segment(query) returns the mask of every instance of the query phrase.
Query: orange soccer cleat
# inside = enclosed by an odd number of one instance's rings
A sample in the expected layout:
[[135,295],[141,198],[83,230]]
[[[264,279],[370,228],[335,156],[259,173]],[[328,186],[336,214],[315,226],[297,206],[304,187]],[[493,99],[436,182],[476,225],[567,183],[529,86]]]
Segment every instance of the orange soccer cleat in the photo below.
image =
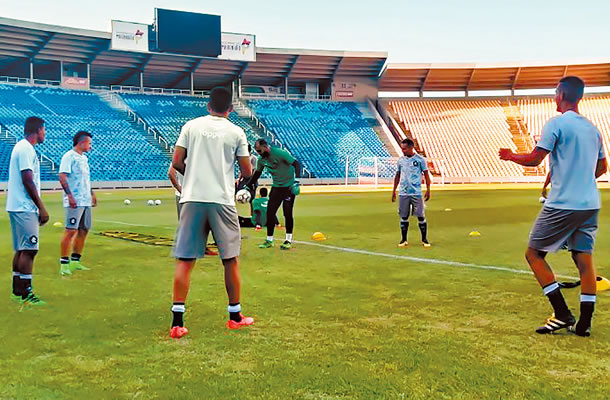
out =
[[175,326],[171,328],[170,333],[171,338],[175,339],[179,339],[184,336],[188,334],[188,329],[184,327]]
[[249,326],[253,324],[255,320],[251,317],[247,317],[243,316],[244,315],[240,313],[241,317],[242,317],[241,321],[237,322],[238,321],[228,320],[226,324],[227,328],[235,330],[240,328],[243,326]]

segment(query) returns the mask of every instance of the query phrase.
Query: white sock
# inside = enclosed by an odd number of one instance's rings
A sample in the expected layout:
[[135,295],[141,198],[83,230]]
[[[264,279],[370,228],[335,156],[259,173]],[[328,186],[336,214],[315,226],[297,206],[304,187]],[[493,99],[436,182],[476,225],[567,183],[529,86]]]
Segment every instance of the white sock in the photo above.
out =
[[287,241],[291,242],[293,237],[293,234],[292,233],[288,234],[287,232],[286,237],[286,241]]
[[272,242],[274,241],[274,237],[272,236],[267,236],[267,240]]

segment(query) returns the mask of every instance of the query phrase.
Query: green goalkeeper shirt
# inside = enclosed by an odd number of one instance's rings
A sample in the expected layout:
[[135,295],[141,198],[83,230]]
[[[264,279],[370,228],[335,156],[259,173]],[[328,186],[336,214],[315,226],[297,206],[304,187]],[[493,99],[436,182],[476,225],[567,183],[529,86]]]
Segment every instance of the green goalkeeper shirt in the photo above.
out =
[[255,215],[254,215],[256,211],[260,211],[262,224],[265,225],[266,223],[267,212],[268,202],[269,199],[266,197],[262,197],[264,198],[257,198],[253,200],[252,204],[253,214],[251,218],[252,223],[256,225],[256,220]]
[[260,157],[257,164],[257,171],[262,172],[266,166],[267,167],[272,177],[272,187],[290,187],[295,181],[295,170],[293,164],[296,159],[285,150],[275,147],[271,147],[269,156],[266,158]]

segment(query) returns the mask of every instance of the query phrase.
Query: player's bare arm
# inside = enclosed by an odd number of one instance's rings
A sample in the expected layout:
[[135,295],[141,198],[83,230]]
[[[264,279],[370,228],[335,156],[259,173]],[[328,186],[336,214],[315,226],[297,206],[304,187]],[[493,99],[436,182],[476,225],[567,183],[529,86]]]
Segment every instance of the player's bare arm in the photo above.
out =
[[424,199],[427,201],[430,199],[431,195],[431,178],[428,170],[426,170],[425,172],[424,170],[424,174],[426,185],[426,191]]
[[174,152],[172,160],[172,165],[175,170],[183,175],[184,175],[186,166],[185,161],[187,157],[187,149],[180,146],[176,146]]
[[597,163],[595,176],[598,178],[607,172],[608,167],[606,158],[605,158],[597,160]]
[[511,150],[506,148],[499,149],[499,155],[501,160],[511,161],[523,166],[529,166],[534,167],[540,165],[544,159],[549,153],[549,151],[537,147],[530,153],[515,153]]
[[545,198],[547,198],[547,191],[549,184],[550,186],[551,178],[551,173],[549,172],[546,177],[545,182],[542,189],[542,196]]
[[394,179],[394,183],[392,193],[391,201],[394,202],[396,201],[396,192],[398,185],[400,181],[400,171],[397,171]]
[[39,222],[41,226],[47,223],[49,219],[49,215],[39,195],[35,184],[33,178],[33,174],[32,170],[26,169],[28,170],[22,170],[21,173],[22,181],[26,191],[32,200],[39,210]]
[[68,182],[68,177],[66,173],[60,173],[59,176],[60,185],[66,194],[67,198],[68,198],[69,206],[73,209],[77,207],[77,203],[70,189]]
[[97,199],[95,194],[93,190],[91,190],[92,203],[92,207],[96,207],[97,205]]
[[300,178],[301,170],[299,162],[296,159],[292,164],[293,168],[294,166],[295,174],[295,178],[298,179]]
[[182,187],[178,181],[177,176],[177,171],[171,164],[168,170],[168,177],[173,187],[180,193],[182,193]]

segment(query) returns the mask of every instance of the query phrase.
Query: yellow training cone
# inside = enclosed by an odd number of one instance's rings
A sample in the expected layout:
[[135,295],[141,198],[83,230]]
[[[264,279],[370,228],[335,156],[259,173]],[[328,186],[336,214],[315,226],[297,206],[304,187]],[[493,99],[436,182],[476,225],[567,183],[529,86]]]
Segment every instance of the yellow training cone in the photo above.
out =
[[603,291],[609,290],[610,288],[610,280],[600,276],[597,276],[597,281],[596,285],[597,289],[598,292]]
[[326,240],[326,239],[325,235],[321,232],[316,232],[312,234],[311,239],[315,241],[322,241]]
[[470,237],[477,237],[481,236],[481,233],[478,231],[471,231],[469,234]]
[[58,221],[59,222],[56,222],[52,225],[55,227],[62,227],[63,225],[62,223]]

